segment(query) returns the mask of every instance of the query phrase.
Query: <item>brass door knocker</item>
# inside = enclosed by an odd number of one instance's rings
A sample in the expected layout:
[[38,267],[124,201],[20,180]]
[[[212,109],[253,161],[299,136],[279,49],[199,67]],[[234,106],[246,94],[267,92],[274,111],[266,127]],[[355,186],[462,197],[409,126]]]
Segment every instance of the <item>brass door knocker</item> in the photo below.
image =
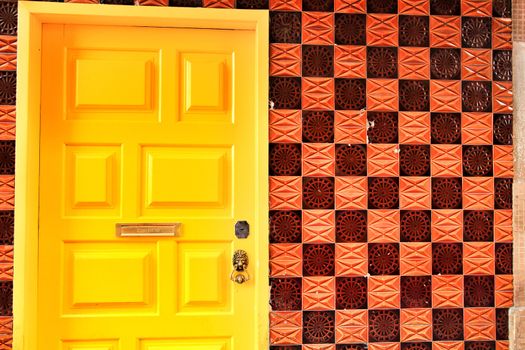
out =
[[232,261],[233,267],[234,268],[229,278],[235,283],[242,284],[250,279],[247,269],[249,262],[248,255],[246,251],[242,250],[235,250]]

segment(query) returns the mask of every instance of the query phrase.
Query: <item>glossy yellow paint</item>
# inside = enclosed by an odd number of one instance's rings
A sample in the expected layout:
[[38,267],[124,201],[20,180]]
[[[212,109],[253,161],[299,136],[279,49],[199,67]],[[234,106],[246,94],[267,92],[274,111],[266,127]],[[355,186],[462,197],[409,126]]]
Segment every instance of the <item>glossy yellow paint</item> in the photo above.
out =
[[[21,2],[20,7],[20,36],[21,62],[28,66],[19,70],[19,136],[23,141],[17,144],[17,195],[15,305],[15,349],[139,349],[143,350],[212,349],[254,349],[267,347],[267,157],[266,111],[267,91],[267,12],[243,11],[243,21],[234,21],[238,11],[199,9],[132,9],[114,6],[99,7]],[[181,237],[116,237],[114,224],[134,222],[182,222]],[[229,280],[232,254],[238,248],[249,252],[251,281],[237,286]],[[247,240],[237,240],[232,231],[236,220],[249,220],[252,233]],[[30,179],[28,169],[40,174],[39,180]],[[35,134],[40,129],[40,142],[26,138]],[[237,30],[189,29],[185,26]],[[41,114],[32,105],[41,102]]]

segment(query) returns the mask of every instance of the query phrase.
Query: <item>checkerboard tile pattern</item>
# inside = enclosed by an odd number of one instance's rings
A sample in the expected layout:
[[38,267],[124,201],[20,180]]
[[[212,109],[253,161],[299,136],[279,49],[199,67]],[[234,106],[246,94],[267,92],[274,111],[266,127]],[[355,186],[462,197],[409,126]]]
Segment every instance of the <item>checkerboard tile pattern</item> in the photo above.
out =
[[[270,98],[273,108],[269,111],[270,237],[270,277],[271,295],[270,336],[271,350],[503,350],[508,348],[508,309],[512,304],[512,51],[511,0],[64,0],[74,2],[148,6],[178,6],[253,9],[270,9]],[[16,60],[16,1],[0,0],[0,349],[11,348],[12,318],[13,214]]]

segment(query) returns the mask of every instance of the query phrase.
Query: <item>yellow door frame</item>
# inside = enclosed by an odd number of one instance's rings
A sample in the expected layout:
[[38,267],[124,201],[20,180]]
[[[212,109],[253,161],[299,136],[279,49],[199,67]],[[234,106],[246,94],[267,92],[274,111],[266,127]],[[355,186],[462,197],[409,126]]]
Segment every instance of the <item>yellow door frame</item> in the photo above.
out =
[[[254,191],[257,203],[256,232],[268,232],[268,167],[268,121],[267,112],[268,90],[268,32],[269,18],[268,11],[250,10],[187,8],[143,7],[108,5],[70,4],[43,2],[20,1],[18,7],[18,19],[17,126],[16,159],[15,220],[14,303],[13,346],[15,350],[43,350],[36,348],[37,314],[39,179],[41,61],[41,41],[42,25],[47,23],[191,28],[203,28],[253,30],[255,34],[256,60],[254,64],[257,92],[254,114],[257,129],[256,152],[258,156],[256,173],[258,186]],[[262,234],[257,241],[255,263],[257,286],[255,312],[258,321],[254,349],[268,349],[268,333],[269,293],[267,281],[268,277],[268,235]]]

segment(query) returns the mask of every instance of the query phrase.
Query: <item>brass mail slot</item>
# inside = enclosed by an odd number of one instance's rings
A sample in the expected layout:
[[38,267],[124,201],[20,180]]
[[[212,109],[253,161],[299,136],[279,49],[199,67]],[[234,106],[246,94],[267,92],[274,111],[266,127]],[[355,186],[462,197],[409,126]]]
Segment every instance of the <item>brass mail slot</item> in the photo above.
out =
[[175,237],[180,235],[180,231],[181,223],[128,223],[124,224],[119,222],[116,226],[116,235],[119,237],[154,237],[158,236],[165,237]]

